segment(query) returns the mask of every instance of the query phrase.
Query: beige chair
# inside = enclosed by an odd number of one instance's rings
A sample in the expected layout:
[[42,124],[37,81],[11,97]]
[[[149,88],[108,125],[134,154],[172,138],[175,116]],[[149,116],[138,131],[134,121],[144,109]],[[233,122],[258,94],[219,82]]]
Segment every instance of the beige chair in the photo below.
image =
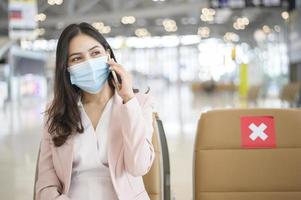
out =
[[[231,109],[229,110],[222,110],[212,111],[202,114],[198,124],[194,152],[194,161],[193,194],[195,200],[301,200],[301,110],[285,109]],[[277,148],[271,149],[241,149],[241,139],[240,116],[273,116],[275,125]]]
[[160,140],[159,131],[157,123],[157,115],[158,114],[154,113],[153,118],[153,125],[154,131],[152,139],[153,147],[154,145],[155,155],[155,159],[152,166],[150,170],[143,178],[144,183],[146,190],[147,191],[149,195],[151,200],[163,200],[163,195],[162,197],[163,191],[163,181],[162,176],[163,178],[162,167],[162,156]]
[[259,97],[261,86],[259,85],[253,85],[252,87],[251,85],[248,91],[247,99],[249,103],[253,103],[257,104],[257,101]]
[[280,93],[279,97],[282,102],[287,102],[292,106],[296,105],[297,100],[298,100],[300,89],[300,83],[298,82],[294,82],[296,83],[291,83],[284,85]]
[[[169,161],[167,144],[163,127],[161,121],[156,112],[153,115],[153,123],[154,131],[152,140],[155,152],[155,159],[149,173],[142,177],[145,185],[146,190],[149,195],[151,200],[170,200],[170,191],[169,168]],[[35,184],[37,180],[38,166],[40,150],[39,151],[37,161],[35,176]],[[35,200],[35,190],[34,192],[34,200]],[[163,153],[162,151],[163,148]]]

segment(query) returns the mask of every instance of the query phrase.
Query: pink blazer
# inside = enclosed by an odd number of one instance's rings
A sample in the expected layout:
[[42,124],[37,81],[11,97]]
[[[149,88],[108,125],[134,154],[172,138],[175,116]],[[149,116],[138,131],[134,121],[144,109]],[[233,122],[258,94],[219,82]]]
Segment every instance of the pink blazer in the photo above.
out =
[[[152,143],[152,138],[153,128],[152,124],[153,102],[148,94],[137,93],[134,98],[129,101],[124,105],[119,95],[115,92],[113,99],[113,108],[110,123],[108,137],[108,160],[111,178],[119,200],[149,200],[149,197],[145,189],[142,176],[146,174],[150,169],[154,160],[155,155]],[[45,125],[41,145],[40,156],[38,166],[38,175],[35,190],[36,200],[70,200],[67,195],[70,187],[73,157],[73,136],[69,137],[67,141],[60,147],[55,147]]]

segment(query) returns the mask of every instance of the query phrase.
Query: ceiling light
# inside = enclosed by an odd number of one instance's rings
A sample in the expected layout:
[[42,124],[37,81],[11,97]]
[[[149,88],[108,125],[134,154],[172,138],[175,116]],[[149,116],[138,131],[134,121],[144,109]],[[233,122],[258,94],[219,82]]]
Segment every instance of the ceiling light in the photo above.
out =
[[201,12],[202,12],[201,16],[200,17],[201,20],[205,22],[212,22],[214,20],[214,16],[216,13],[216,11],[215,10],[210,8],[211,9],[205,8],[203,8]]
[[175,21],[171,19],[164,19],[162,23],[164,27],[165,31],[169,32],[173,32],[177,31],[178,27],[177,26],[176,21]]
[[265,25],[262,27],[263,32],[267,34],[271,32],[271,30],[269,26]]
[[247,17],[243,17],[242,20],[243,24],[245,25],[249,25],[249,19]]
[[284,20],[288,20],[289,17],[289,13],[287,11],[283,11],[281,14],[281,15]]
[[210,35],[210,29],[207,27],[199,27],[198,30],[197,34],[201,36],[203,38],[208,38]]
[[240,38],[239,35],[235,34],[237,33],[230,32],[226,32],[228,33],[225,33],[224,37],[223,37],[225,42],[238,42]]
[[104,23],[102,22],[94,22],[92,25],[93,27],[99,30],[104,27]]
[[240,25],[246,25],[244,26],[249,25],[249,19],[247,17],[243,17],[241,18],[237,18],[236,22]]
[[164,25],[162,26],[175,26],[176,24],[176,22],[174,20],[170,19],[164,19],[162,24]]
[[216,13],[216,11],[214,9],[210,8],[209,11],[210,16],[211,15],[215,15]]
[[61,5],[63,2],[63,0],[55,0],[55,2],[57,5]]
[[176,24],[175,26],[166,26],[164,27],[165,31],[170,32],[176,32],[178,28],[177,28]]
[[49,5],[61,5],[63,2],[63,0],[49,0],[47,1]]
[[109,26],[104,26],[106,25],[102,22],[95,22],[91,24],[93,25],[92,26],[96,29],[101,33],[103,34],[107,34],[111,32],[111,27]]
[[103,34],[107,34],[111,32],[111,27],[109,26],[105,26],[103,27],[98,31]]
[[240,18],[241,17],[237,18],[235,22],[233,24],[234,29],[239,30],[243,30],[245,29],[248,24],[249,26],[249,19],[246,17],[242,17]]
[[47,1],[49,5],[54,5],[55,4],[55,0],[49,0]]
[[203,8],[202,10],[202,14],[207,15],[215,15],[216,13],[217,12],[213,9],[211,8],[207,9],[209,8]]
[[234,29],[239,30],[240,29],[238,24],[239,23],[235,22],[233,24]]
[[123,18],[122,16],[121,22],[124,24],[131,24],[135,23],[136,19],[134,16],[124,16]]
[[46,17],[47,16],[43,13],[41,13],[36,15],[35,16],[35,21],[45,21]]
[[205,22],[210,22],[214,20],[214,17],[212,15],[208,15],[202,14],[200,17],[201,20]]
[[46,15],[43,13],[38,14],[40,15],[40,21],[45,21],[46,19]]
[[201,20],[205,22],[206,20],[207,22],[207,20],[206,16],[202,14],[200,17]]
[[234,29],[239,30],[244,30],[245,29],[245,25],[243,24],[237,23],[239,22],[234,22],[233,25]]
[[43,28],[38,28],[34,30],[34,34],[37,36],[40,36],[45,34],[45,29]]
[[202,14],[207,15],[209,15],[209,11],[210,12],[208,8],[203,8],[202,10]]
[[139,28],[135,30],[135,35],[138,37],[143,37],[150,36],[150,34],[146,28]]

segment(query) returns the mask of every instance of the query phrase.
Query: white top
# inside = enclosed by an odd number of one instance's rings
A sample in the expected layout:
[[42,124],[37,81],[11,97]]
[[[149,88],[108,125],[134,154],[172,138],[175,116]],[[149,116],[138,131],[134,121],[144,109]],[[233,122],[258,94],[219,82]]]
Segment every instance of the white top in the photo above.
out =
[[109,120],[111,115],[112,103],[112,97],[107,103],[97,125],[96,130],[95,130],[80,101],[79,104],[79,108],[81,113],[81,117],[84,128],[84,132],[81,134],[77,134],[74,139],[73,162],[71,182],[70,188],[68,196],[73,200],[113,200],[118,199],[115,191],[112,182],[109,170],[107,154],[107,139]]

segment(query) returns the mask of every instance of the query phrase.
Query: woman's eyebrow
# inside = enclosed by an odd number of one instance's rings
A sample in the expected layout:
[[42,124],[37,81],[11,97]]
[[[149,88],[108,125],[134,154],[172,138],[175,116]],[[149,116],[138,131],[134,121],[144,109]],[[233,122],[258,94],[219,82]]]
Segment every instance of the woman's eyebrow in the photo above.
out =
[[[90,51],[96,48],[100,48],[100,46],[98,45],[96,45],[94,46],[87,51]],[[77,53],[73,53],[68,56],[70,57],[75,55],[79,55],[82,53],[79,52],[75,52]]]
[[100,46],[98,45],[96,45],[89,49],[89,51],[90,51],[96,48],[100,48]]
[[81,55],[81,53],[73,53],[68,56],[70,57],[76,55]]

